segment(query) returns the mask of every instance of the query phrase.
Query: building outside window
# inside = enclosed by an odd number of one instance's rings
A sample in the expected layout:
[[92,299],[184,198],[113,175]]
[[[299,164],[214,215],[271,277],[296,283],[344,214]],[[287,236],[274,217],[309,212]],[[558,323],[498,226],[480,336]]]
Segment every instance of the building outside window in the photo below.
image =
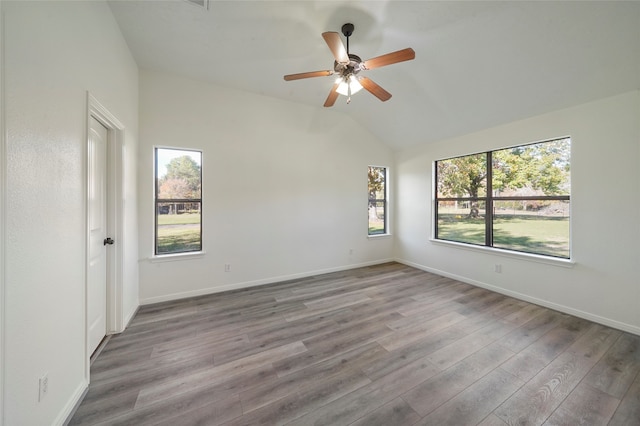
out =
[[155,148],[155,255],[161,255],[202,251],[202,172],[201,168],[202,160],[202,151],[168,148]]
[[570,258],[570,137],[435,161],[436,183],[434,213],[436,239],[562,258]]
[[388,233],[387,195],[387,168],[383,167],[369,166],[368,169],[368,235],[379,235]]

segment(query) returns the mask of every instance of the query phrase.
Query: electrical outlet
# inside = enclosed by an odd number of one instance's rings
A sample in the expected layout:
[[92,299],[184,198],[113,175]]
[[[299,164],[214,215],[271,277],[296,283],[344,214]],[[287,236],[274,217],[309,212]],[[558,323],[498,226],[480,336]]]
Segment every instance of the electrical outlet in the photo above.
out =
[[353,255],[354,251],[353,247],[352,249],[351,247],[349,250],[349,255]]
[[502,265],[500,264],[495,264],[494,267],[494,271],[497,273],[502,273]]
[[224,271],[226,272],[230,272],[231,269],[231,265],[229,264],[225,264],[224,267]]
[[39,378],[39,396],[38,401],[41,402],[46,396],[48,392],[48,373],[45,373],[44,375]]

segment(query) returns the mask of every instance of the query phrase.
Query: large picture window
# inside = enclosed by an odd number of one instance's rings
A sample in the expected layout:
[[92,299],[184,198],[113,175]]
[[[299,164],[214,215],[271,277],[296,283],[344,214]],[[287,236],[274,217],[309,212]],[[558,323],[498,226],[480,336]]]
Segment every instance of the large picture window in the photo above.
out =
[[435,166],[436,181],[435,212],[435,239],[445,240],[562,258],[570,258],[570,137],[436,161]]
[[368,166],[368,235],[379,235],[388,233],[387,218],[387,169],[384,167]]
[[201,220],[202,210],[202,172],[201,168],[202,158],[202,153],[198,151],[181,149],[155,148],[155,255],[161,255],[199,251],[202,251],[202,224]]

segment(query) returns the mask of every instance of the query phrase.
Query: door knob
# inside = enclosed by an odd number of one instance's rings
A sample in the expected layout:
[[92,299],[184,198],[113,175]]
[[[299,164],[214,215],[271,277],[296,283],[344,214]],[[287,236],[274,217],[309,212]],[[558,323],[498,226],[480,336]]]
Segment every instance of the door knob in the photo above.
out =
[[104,245],[113,245],[115,241],[112,238],[108,237],[104,239],[103,244]]

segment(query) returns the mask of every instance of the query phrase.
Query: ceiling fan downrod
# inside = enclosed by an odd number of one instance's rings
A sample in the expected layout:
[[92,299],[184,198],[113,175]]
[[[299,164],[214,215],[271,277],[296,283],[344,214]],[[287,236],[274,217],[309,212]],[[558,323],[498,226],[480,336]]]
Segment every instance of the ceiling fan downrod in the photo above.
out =
[[350,23],[347,23],[342,26],[342,32],[343,34],[346,38],[346,47],[347,55],[349,55],[349,37],[353,34],[354,28],[354,24]]
[[[353,33],[355,26],[351,23],[345,23],[341,29],[343,34],[346,38],[346,48],[347,56],[351,59],[349,47],[349,38]],[[346,103],[350,105],[352,92],[350,78],[356,74],[352,69],[349,70],[350,64],[346,68],[350,71],[342,76],[347,85],[347,98]]]

